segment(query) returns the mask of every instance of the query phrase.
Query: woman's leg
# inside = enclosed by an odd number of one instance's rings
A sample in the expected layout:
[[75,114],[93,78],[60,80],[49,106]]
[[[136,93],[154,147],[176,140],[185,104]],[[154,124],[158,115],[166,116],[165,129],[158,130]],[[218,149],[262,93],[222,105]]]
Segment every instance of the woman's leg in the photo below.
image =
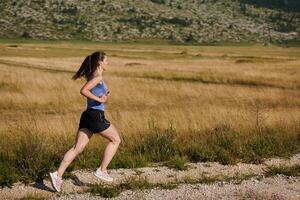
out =
[[88,129],[82,128],[83,129],[79,129],[77,133],[76,142],[74,146],[65,154],[63,159],[57,171],[57,175],[60,177],[62,177],[67,167],[69,166],[76,156],[82,152],[89,141],[90,137],[91,139],[92,134]]
[[105,130],[98,134],[105,138],[109,140],[109,142],[106,147],[104,151],[103,158],[100,167],[99,167],[101,171],[106,171],[107,169],[108,164],[109,164],[116,152],[121,141],[120,137],[115,127],[111,124],[109,128]]

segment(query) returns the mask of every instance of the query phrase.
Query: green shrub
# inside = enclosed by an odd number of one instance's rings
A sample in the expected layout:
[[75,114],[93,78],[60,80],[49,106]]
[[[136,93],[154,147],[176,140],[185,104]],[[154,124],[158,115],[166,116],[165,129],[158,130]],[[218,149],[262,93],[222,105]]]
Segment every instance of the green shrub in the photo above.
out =
[[54,168],[56,163],[60,162],[60,155],[57,155],[51,151],[48,145],[51,142],[46,141],[35,132],[28,129],[29,130],[23,130],[23,135],[16,141],[14,149],[14,162],[13,166],[15,166],[21,176],[20,178],[23,182],[36,181],[42,180],[50,170]]
[[15,167],[7,163],[3,160],[1,158],[0,165],[0,187],[5,187],[5,186],[10,187],[14,184],[13,183],[17,181],[17,176]]
[[185,151],[185,155],[187,155],[190,161],[193,162],[207,162],[214,161],[216,160],[216,156],[212,148],[211,149],[208,145],[202,144],[191,144]]
[[186,170],[187,168],[186,164],[188,161],[188,160],[186,156],[181,156],[177,155],[172,158],[171,159],[171,160],[167,162],[167,165],[170,169],[171,168],[178,170]]
[[100,195],[101,197],[108,198],[112,198],[118,196],[122,191],[120,187],[109,187],[101,185],[94,185],[90,187],[87,191],[91,193],[92,194],[96,195]]
[[156,162],[167,161],[171,159],[176,153],[178,149],[174,143],[174,140],[177,134],[177,133],[175,129],[171,124],[167,129],[162,129],[158,127],[154,124],[149,124],[149,129],[148,129],[146,134],[145,134],[139,138],[139,141],[135,146],[133,150],[135,153],[146,156],[149,160],[149,161]]
[[278,154],[280,146],[279,138],[272,134],[260,134],[262,135],[257,135],[252,138],[249,142],[248,145],[249,151],[259,158],[273,156]]
[[147,165],[147,161],[146,158],[140,155],[131,154],[128,150],[124,150],[123,152],[118,152],[110,164],[110,167],[113,168],[133,168],[144,167]]
[[239,142],[241,138],[239,134],[228,124],[220,124],[210,131],[209,132],[210,136],[207,141],[207,143],[208,147],[212,150],[214,155],[213,157],[214,161],[218,161],[222,164],[232,164],[236,162],[238,156],[240,151],[241,151]]
[[282,166],[274,167],[270,167],[266,170],[265,175],[268,177],[273,176],[279,174],[285,175],[288,176],[300,176],[300,165],[296,165],[294,166]]
[[139,179],[134,178],[130,178],[124,183],[122,183],[118,186],[124,190],[137,190],[153,188],[155,185],[148,182],[147,179],[143,178],[137,178]]

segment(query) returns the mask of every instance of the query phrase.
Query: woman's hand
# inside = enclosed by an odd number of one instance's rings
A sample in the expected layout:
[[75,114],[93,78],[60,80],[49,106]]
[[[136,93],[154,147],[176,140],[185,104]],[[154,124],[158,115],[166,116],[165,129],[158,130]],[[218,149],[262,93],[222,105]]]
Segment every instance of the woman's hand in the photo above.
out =
[[106,95],[99,96],[99,102],[101,103],[105,103],[107,101],[107,97],[109,97],[105,94]]
[[104,95],[100,96],[99,97],[99,102],[102,103],[106,102],[109,95],[110,95],[110,91],[108,90]]

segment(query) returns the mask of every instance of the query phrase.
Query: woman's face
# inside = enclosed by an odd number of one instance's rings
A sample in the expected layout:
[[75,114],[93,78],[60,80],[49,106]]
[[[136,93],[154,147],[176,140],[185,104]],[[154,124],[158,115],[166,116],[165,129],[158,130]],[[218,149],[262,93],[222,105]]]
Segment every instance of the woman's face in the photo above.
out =
[[100,67],[105,71],[108,63],[107,59],[107,55],[106,57],[105,55],[103,61],[99,61]]

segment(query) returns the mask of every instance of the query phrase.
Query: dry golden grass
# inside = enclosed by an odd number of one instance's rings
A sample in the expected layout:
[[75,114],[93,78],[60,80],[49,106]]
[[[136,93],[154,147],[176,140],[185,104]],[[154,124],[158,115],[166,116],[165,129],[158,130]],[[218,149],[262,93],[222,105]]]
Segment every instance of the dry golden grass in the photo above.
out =
[[[264,122],[270,124],[279,122],[287,124],[292,123],[299,119],[300,90],[300,61],[296,55],[300,52],[297,48],[286,49],[274,47],[187,47],[132,45],[105,45],[101,46],[91,45],[86,46],[65,44],[58,45],[32,44],[23,44],[16,48],[6,47],[9,45],[1,44],[1,50],[2,54],[0,58],[1,82],[0,90],[1,96],[1,131],[8,130],[8,125],[14,121],[21,124],[34,117],[39,127],[58,133],[67,130],[71,132],[76,130],[80,114],[85,108],[85,100],[78,92],[84,80],[74,82],[70,78],[78,68],[87,52],[91,52],[97,49],[108,49],[110,65],[105,77],[112,94],[107,105],[107,115],[120,130],[121,134],[133,134],[143,129],[148,124],[149,120],[156,120],[162,128],[173,122],[178,130],[185,132],[190,128],[197,130],[213,127],[217,124],[227,122],[231,123],[236,127],[246,128],[256,122],[256,111],[257,103],[261,108]],[[40,51],[47,56],[43,57],[35,53]],[[71,56],[71,52],[76,52],[79,56]],[[171,59],[165,59],[164,55],[168,55]],[[134,58],[136,54],[143,58]],[[20,56],[12,56],[13,53]]]
[[[255,154],[259,157],[285,154],[298,148],[298,143],[291,140],[299,137],[300,101],[300,49],[296,48],[264,47],[260,46],[244,47],[175,46],[163,45],[103,44],[77,44],[67,43],[45,44],[20,44],[16,47],[3,43],[0,47],[0,135],[3,139],[0,143],[0,169],[16,161],[8,161],[7,156],[12,155],[18,161],[21,157],[26,164],[27,157],[35,156],[37,152],[43,151],[32,165],[28,163],[20,168],[18,163],[15,167],[20,175],[34,179],[43,175],[47,170],[40,171],[40,166],[53,166],[53,163],[45,163],[49,155],[58,162],[64,151],[73,144],[81,113],[86,109],[86,99],[78,93],[85,80],[74,81],[70,79],[80,65],[85,56],[99,49],[105,50],[109,57],[109,65],[104,77],[111,92],[110,98],[106,105],[107,118],[117,127],[124,141],[121,146],[122,154],[113,161],[115,167],[135,166],[144,161],[164,161],[174,154],[187,155],[189,159],[194,161],[207,160],[230,163],[237,158],[256,161]],[[92,139],[88,147],[90,156],[82,158],[81,166],[86,167],[96,163],[95,158],[101,155],[99,149],[103,148],[103,140]],[[231,133],[237,131],[250,140],[237,142],[231,135],[224,136],[229,143],[223,141],[222,133]],[[271,140],[268,135],[264,138],[249,135],[258,133],[261,127],[270,127],[265,130],[278,135]],[[171,135],[164,136],[155,135],[156,128],[169,131],[172,124]],[[8,184],[5,177],[6,171],[0,178],[1,184]],[[221,136],[208,134],[208,130],[213,130]],[[217,142],[203,143],[199,146],[200,142],[213,139]],[[149,151],[146,157],[139,156],[144,151]],[[276,132],[282,132],[287,140],[282,140],[281,135]],[[283,145],[288,146],[282,151],[277,150]],[[139,138],[148,133],[145,141]],[[206,151],[202,149],[208,144]],[[174,128],[176,135],[172,136]],[[38,148],[43,143],[43,149]],[[255,153],[248,153],[249,149]]]

